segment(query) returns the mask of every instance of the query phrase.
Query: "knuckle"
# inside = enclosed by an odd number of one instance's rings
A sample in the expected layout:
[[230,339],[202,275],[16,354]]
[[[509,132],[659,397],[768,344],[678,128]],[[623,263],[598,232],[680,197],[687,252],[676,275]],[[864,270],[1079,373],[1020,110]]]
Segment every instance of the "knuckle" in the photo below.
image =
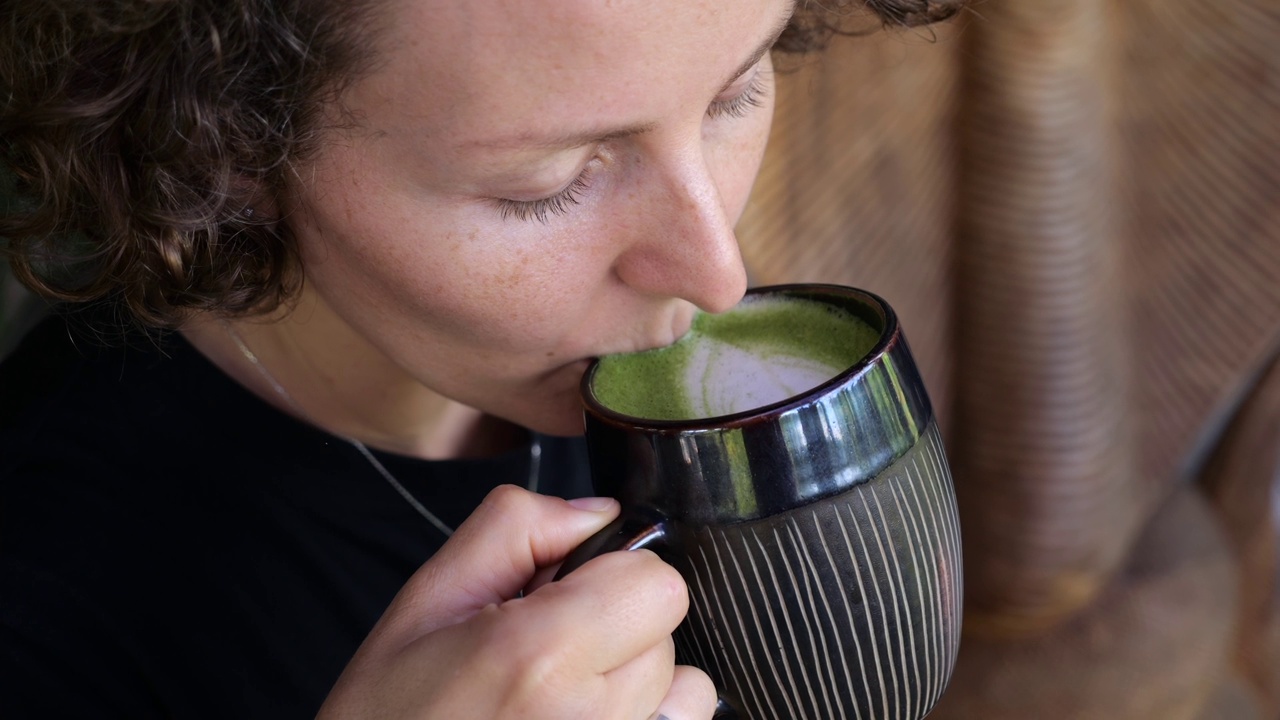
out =
[[613,588],[600,596],[608,598],[610,610],[615,613],[641,615],[653,619],[661,618],[672,630],[688,612],[689,598],[686,581],[675,568],[647,549],[609,553],[599,558],[598,572],[593,573],[589,578],[603,588]]
[[498,520],[502,520],[528,516],[534,511],[536,501],[532,493],[513,485],[499,485],[490,491],[481,503],[480,508],[486,514]]
[[648,591],[652,594],[654,602],[661,602],[664,607],[677,607],[686,609],[689,601],[687,583],[676,568],[648,550],[638,552],[639,560],[643,562],[648,584]]

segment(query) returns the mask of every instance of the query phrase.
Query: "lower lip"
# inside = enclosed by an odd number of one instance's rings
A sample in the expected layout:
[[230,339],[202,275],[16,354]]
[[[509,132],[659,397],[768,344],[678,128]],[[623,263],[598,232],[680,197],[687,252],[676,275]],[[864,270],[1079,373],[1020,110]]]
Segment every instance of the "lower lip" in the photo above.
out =
[[585,358],[553,367],[549,372],[549,375],[553,375],[562,379],[566,374],[570,374],[576,379],[580,379],[585,373],[595,358]]

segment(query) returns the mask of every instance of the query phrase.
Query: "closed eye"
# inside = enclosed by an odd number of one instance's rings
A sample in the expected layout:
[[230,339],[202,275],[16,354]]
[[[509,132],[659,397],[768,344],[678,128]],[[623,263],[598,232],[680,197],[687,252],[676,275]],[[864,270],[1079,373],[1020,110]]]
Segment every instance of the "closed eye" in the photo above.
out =
[[580,204],[582,194],[589,186],[588,178],[595,163],[589,163],[564,189],[549,197],[526,201],[499,198],[495,199],[500,215],[504,219],[513,218],[522,221],[536,220],[541,223],[547,223],[552,216],[564,215],[571,207]]
[[[545,224],[553,217],[565,215],[572,207],[581,203],[581,196],[589,187],[589,177],[595,162],[591,162],[564,189],[549,197],[526,201],[501,198],[495,199],[500,215],[504,220],[512,218],[522,221],[535,221]],[[756,108],[762,107],[768,92],[770,84],[766,69],[758,69],[756,73],[735,97],[714,100],[708,107],[706,114],[708,118],[715,119],[724,117],[743,118]]]
[[769,89],[769,83],[764,69],[759,69],[747,85],[735,97],[724,99],[717,99],[710,104],[706,113],[709,118],[713,119],[724,117],[743,118],[752,110],[761,107]]

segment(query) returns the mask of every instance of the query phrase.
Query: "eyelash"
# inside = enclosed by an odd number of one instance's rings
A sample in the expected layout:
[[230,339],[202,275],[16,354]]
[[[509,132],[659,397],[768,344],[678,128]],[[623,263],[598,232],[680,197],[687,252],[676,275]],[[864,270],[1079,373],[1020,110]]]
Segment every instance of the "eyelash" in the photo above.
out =
[[[501,219],[505,220],[511,218],[523,221],[535,220],[544,224],[553,216],[563,215],[581,202],[581,195],[589,186],[588,178],[594,163],[587,166],[565,189],[550,197],[531,201],[521,201],[506,199],[497,199]],[[706,114],[711,119],[725,117],[744,118],[754,109],[762,106],[764,97],[767,91],[762,72],[758,72],[743,90],[734,98],[722,101],[714,101],[709,107]]]
[[725,116],[737,118],[745,117],[751,110],[761,107],[767,90],[763,70],[756,73],[744,89],[734,98],[722,101],[714,101],[708,109],[707,116],[713,119]]
[[545,224],[551,216],[558,216],[567,213],[570,207],[580,203],[582,194],[588,187],[588,177],[593,164],[589,164],[565,189],[550,197],[531,201],[521,201],[506,199],[497,199],[501,219],[514,218],[521,221],[535,220]]

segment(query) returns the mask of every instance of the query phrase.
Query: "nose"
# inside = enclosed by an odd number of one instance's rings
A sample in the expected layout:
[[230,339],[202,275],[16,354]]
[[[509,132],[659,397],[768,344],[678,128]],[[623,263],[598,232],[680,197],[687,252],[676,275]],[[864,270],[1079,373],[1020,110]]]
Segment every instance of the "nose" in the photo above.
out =
[[663,165],[653,164],[645,180],[650,189],[633,205],[635,234],[616,261],[615,270],[620,279],[630,287],[646,294],[685,299],[706,312],[722,312],[734,306],[746,292],[747,278],[730,216],[727,212],[716,182],[699,148],[679,154]]

